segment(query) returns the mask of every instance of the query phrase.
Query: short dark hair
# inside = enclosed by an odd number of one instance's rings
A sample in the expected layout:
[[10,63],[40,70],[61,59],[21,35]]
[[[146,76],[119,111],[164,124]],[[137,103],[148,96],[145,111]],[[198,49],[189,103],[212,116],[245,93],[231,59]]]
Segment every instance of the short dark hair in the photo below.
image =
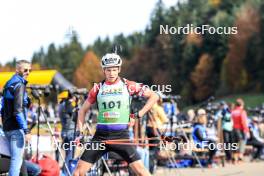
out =
[[19,60],[17,61],[16,62],[16,68],[20,67],[22,64],[30,64],[32,63],[26,60]]

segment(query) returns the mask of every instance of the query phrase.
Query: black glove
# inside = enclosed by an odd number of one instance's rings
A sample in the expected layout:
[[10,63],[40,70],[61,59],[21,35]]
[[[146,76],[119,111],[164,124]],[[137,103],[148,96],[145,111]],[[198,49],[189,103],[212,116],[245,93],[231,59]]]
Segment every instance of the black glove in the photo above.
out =
[[139,116],[139,112],[138,111],[130,115],[130,118],[137,119],[141,118]]
[[179,136],[169,136],[161,135],[161,140],[168,142],[181,142],[183,139]]

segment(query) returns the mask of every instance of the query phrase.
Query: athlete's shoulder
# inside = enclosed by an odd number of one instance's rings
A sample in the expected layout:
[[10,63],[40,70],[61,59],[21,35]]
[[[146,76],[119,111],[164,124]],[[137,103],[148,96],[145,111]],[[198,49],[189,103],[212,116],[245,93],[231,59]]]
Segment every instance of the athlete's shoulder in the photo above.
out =
[[88,99],[87,100],[92,104],[96,102],[96,98],[100,88],[101,84],[101,82],[99,83],[94,83],[93,87],[91,89],[88,94]]
[[127,78],[122,78],[127,86],[130,93],[131,94],[135,94],[142,95],[144,90],[144,85],[141,83],[140,83],[126,79]]
[[89,90],[89,94],[93,92],[98,92],[100,88],[101,84],[102,83],[94,83],[94,84],[90,91]]
[[129,80],[125,78],[121,78],[123,81],[124,82],[129,85],[132,84],[136,84],[136,82],[134,81]]

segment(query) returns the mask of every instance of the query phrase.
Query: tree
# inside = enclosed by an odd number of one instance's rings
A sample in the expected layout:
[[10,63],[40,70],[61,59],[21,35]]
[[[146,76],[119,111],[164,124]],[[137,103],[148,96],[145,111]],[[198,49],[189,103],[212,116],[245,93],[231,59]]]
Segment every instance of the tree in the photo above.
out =
[[71,42],[68,44],[66,44],[62,47],[59,50],[61,61],[61,65],[59,66],[60,70],[60,71],[65,77],[67,79],[71,81],[73,80],[73,73],[80,63],[84,55],[84,52],[82,47],[79,41],[78,40],[77,34],[71,38]]
[[33,59],[31,59],[33,64],[36,63],[37,63],[43,66],[44,65],[45,57],[46,57],[45,54],[43,47],[42,46],[38,52],[34,52],[32,58]]
[[17,58],[13,58],[13,60],[11,61],[6,63],[6,66],[11,68],[15,68],[16,66],[16,64]]
[[73,82],[77,87],[84,87],[90,89],[92,88],[93,84],[93,83],[97,83],[101,81],[102,81],[103,77],[102,68],[101,70],[100,62],[97,56],[92,51],[88,51],[78,67],[77,68],[74,73]]
[[94,41],[93,45],[88,46],[86,50],[86,51],[93,50],[98,57],[99,55],[100,59],[104,54],[112,51],[112,43],[109,38],[109,37],[104,38],[106,39],[102,39],[99,37]]
[[145,32],[145,37],[146,41],[145,41],[147,46],[153,46],[153,44],[155,44],[156,37],[160,34],[159,27],[160,29],[160,25],[166,25],[165,17],[165,11],[164,2],[163,4],[162,0],[158,0],[154,9],[151,15],[150,24],[146,29]]
[[56,47],[54,43],[51,43],[48,48],[48,49],[46,54],[41,46],[41,48],[39,52],[35,52],[33,55],[32,59],[32,63],[36,63],[40,64],[41,68],[57,69],[59,71],[70,81],[72,81],[74,70],[76,69],[83,57],[84,53],[82,46],[78,40],[78,36],[77,33],[74,33],[70,40],[70,42],[64,45],[57,48]]
[[244,64],[246,56],[247,50],[248,45],[247,45],[253,35],[259,31],[259,26],[260,20],[259,16],[255,10],[251,5],[247,4],[243,6],[242,6],[240,10],[239,12],[238,10],[237,18],[235,22],[234,26],[237,26],[238,30],[238,34],[234,35],[231,36],[229,42],[229,51],[227,54],[227,82],[231,92],[239,92],[243,91],[247,87],[248,81],[248,73]]
[[61,60],[60,55],[56,48],[54,43],[51,43],[48,48],[47,54],[45,59],[43,63],[43,66],[47,68],[52,68],[59,69],[62,64],[62,58]]
[[227,65],[228,61],[227,58],[225,58],[221,66],[220,81],[220,85],[217,91],[217,95],[226,95],[230,90],[229,86],[228,88],[227,78],[228,80],[227,69]]
[[194,88],[193,93],[194,99],[197,101],[201,101],[207,98],[211,95],[213,94],[213,76],[213,59],[210,55],[206,54],[203,54],[199,59],[199,61],[194,70],[191,74],[191,81]]
[[[145,28],[144,32],[136,32],[126,36],[121,33],[115,36],[110,40],[109,37],[96,39],[93,43],[87,47],[85,51],[93,51],[100,59],[105,53],[112,52],[114,44],[122,45],[123,51],[119,53],[123,60],[122,75],[129,79],[134,80],[148,84],[171,84],[174,95],[180,93],[184,98],[184,102],[193,103],[202,100],[211,94],[224,95],[232,93],[264,90],[264,73],[263,69],[264,59],[264,2],[260,0],[236,0],[236,1],[224,0],[178,1],[174,6],[167,8],[163,5],[162,0],[159,0],[151,14],[149,25]],[[74,35],[69,43],[62,46],[57,47],[50,45],[46,53],[42,49],[33,55],[33,63],[40,63],[41,67],[58,68],[68,80],[72,80],[81,87],[86,86],[91,83],[82,83],[82,74],[87,71],[84,67],[84,52],[77,36]],[[194,34],[184,35],[186,34],[164,35],[160,35],[160,25],[167,25],[173,27],[183,27],[190,23],[198,27],[207,24],[213,27],[238,27],[238,34],[234,35],[224,35],[204,33],[200,35]],[[90,69],[93,66],[85,66]],[[87,77],[87,81],[93,78]],[[88,72],[94,72],[89,69]],[[95,73],[89,73],[90,76]]]
[[15,67],[12,67],[8,65],[4,65],[6,66],[1,66],[0,68],[0,72],[11,72],[15,71]]

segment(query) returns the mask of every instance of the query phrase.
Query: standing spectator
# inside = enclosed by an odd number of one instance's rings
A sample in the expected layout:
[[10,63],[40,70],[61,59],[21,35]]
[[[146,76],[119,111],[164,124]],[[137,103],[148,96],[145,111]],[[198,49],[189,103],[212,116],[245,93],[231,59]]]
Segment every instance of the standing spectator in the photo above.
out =
[[[74,108],[74,104],[76,100],[76,97],[70,95],[70,97],[62,101],[59,106],[59,116],[61,121],[62,129],[61,133],[61,137],[63,141],[63,144],[65,152],[65,163],[69,168],[70,166],[70,161],[73,157],[73,151],[74,151],[72,147],[70,147],[71,143],[71,141],[74,141],[74,134],[76,119],[77,118],[76,116],[74,120],[74,111],[73,113]],[[66,168],[64,164],[63,169],[63,171],[66,175]]]
[[[231,145],[232,141],[233,141],[232,138],[233,125],[233,121],[231,117],[231,113],[227,104],[223,101],[221,102],[220,103],[220,109],[218,113],[217,114],[218,119],[221,119],[221,124],[223,132],[223,136],[224,144],[227,146]],[[225,150],[226,158],[229,163],[232,159],[232,151],[230,150]]]
[[10,146],[9,146],[11,153],[11,161],[9,171],[9,176],[18,176],[19,174],[23,159],[23,155],[25,144],[25,140],[29,141],[31,136],[28,129],[27,124],[27,108],[29,103],[29,99],[27,95],[26,88],[27,81],[26,80],[28,76],[31,71],[31,63],[25,60],[21,60],[16,62],[16,72],[12,78],[5,84],[3,92],[2,109],[1,113],[3,124],[3,129]]
[[172,99],[171,98],[168,102],[164,102],[163,105],[164,106],[164,110],[167,116],[171,117],[175,115],[177,115],[178,111],[177,113],[177,106],[176,102]]
[[[168,119],[164,111],[162,104],[162,99],[160,95],[158,102],[154,104],[150,111],[149,116],[146,132],[148,138],[159,137],[161,129],[164,124],[164,123],[168,122]],[[150,147],[150,169],[150,173],[153,174],[154,172],[155,162],[158,151],[158,147],[157,146],[155,147]],[[158,144],[159,142],[158,138],[157,140],[149,140],[150,144]]]
[[179,112],[178,109],[177,104],[173,99],[169,99],[168,102],[163,103],[164,110],[168,118],[170,119],[171,127],[171,129],[173,125],[176,121],[177,123],[177,117],[175,116],[177,116]]
[[238,143],[238,149],[234,154],[234,163],[236,163],[243,160],[243,155],[245,151],[246,140],[250,137],[248,125],[247,118],[247,114],[245,110],[244,109],[244,101],[241,99],[237,99],[235,104],[235,108],[232,110],[231,114],[233,122],[233,128],[234,138],[234,142]]

